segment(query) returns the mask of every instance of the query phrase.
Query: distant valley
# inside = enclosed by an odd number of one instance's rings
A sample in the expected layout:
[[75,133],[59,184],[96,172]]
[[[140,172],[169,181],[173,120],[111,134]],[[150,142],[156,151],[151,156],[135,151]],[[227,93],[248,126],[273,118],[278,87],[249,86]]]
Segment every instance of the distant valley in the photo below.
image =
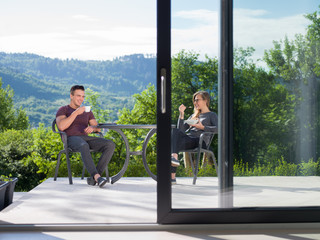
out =
[[39,123],[43,123],[47,126],[49,126],[58,108],[63,105],[68,104],[69,100],[69,90],[72,85],[77,84],[81,84],[100,94],[101,108],[113,111],[110,115],[113,121],[117,119],[118,110],[126,107],[131,109],[133,105],[132,95],[142,91],[150,84],[156,84],[156,60],[155,56],[146,56],[141,54],[137,54],[119,57],[111,61],[84,61],[73,59],[62,60],[49,58],[29,53],[8,53],[0,52],[0,79],[2,77],[3,87],[10,85],[14,92],[14,97],[15,107],[23,107],[27,112],[31,125],[37,127]]

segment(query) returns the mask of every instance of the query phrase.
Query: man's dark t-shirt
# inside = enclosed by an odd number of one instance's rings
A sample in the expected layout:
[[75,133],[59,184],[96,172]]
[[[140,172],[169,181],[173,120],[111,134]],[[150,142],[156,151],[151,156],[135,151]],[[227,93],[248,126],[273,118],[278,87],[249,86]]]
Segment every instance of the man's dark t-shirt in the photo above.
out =
[[[67,136],[72,136],[87,135],[84,131],[84,129],[88,127],[89,121],[90,120],[95,118],[92,112],[91,111],[89,112],[84,112],[84,113],[77,116],[74,121],[69,127],[70,128],[65,129]],[[67,117],[69,117],[76,109],[71,108],[69,105],[64,106],[60,107],[56,114],[56,117],[64,115]]]

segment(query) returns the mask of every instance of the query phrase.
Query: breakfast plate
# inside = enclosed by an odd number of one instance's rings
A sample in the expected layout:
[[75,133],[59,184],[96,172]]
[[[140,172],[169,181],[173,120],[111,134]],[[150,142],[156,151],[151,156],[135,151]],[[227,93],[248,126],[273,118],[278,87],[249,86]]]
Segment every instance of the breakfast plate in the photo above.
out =
[[199,121],[195,119],[187,119],[189,120],[185,120],[184,123],[186,123],[190,125],[193,125],[197,123]]

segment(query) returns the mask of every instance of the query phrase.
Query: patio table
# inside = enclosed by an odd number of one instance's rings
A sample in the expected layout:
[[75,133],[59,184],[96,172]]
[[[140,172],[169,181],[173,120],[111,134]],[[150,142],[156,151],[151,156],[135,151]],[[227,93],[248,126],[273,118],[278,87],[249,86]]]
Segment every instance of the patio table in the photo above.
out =
[[[147,145],[149,141],[152,136],[156,131],[157,125],[124,125],[112,123],[101,123],[96,126],[99,128],[113,130],[120,134],[123,139],[125,143],[126,151],[126,156],[124,164],[121,170],[115,175],[111,177],[111,184],[115,183],[117,181],[123,176],[127,169],[131,155],[141,155],[143,161],[144,167],[150,177],[156,181],[157,180],[157,176],[151,172],[151,171],[148,166],[146,157],[146,153]],[[130,148],[129,143],[127,138],[123,132],[122,129],[150,129],[150,130],[147,134],[143,142],[142,151],[130,151]]]

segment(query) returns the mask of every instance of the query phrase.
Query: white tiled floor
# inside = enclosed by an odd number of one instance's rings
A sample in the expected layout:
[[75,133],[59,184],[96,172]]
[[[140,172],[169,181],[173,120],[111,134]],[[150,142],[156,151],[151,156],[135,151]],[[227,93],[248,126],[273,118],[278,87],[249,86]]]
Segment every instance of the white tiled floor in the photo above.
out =
[[[149,178],[124,178],[112,185],[108,185],[102,189],[96,187],[88,186],[84,180],[74,178],[74,184],[69,186],[67,178],[60,178],[55,182],[49,179],[28,193],[14,195],[14,202],[0,213],[0,239],[55,239],[150,239],[209,239],[213,240],[230,239],[240,240],[245,239],[286,239],[297,240],[320,239],[320,223],[300,224],[262,224],[204,225],[156,225],[156,182]],[[250,177],[248,178],[235,178],[234,206],[301,206],[320,205],[320,177]],[[217,207],[217,178],[201,178],[197,180],[197,185],[193,187],[191,178],[178,178],[178,185],[173,186],[173,208],[183,207],[199,208],[204,206]],[[72,224],[76,227],[73,231],[56,230],[51,228],[33,228],[34,232],[27,228],[3,228],[4,224],[12,224],[12,226],[27,224],[43,226],[48,224],[48,226]]]
[[194,240],[198,239],[219,240],[280,240],[282,239],[297,240],[320,239],[320,224],[311,223],[309,224],[287,224],[237,225],[206,225],[202,226],[196,225],[168,226],[167,228],[160,226],[146,227],[144,231],[140,225],[139,230],[129,230],[125,226],[116,228],[107,225],[104,229],[87,231],[82,229],[71,231],[20,231],[16,232],[12,231],[6,231],[0,232],[0,239],[11,240],[60,240],[64,239],[69,240],[76,240],[95,239],[99,240],[122,239],[127,240],[127,239],[150,240],[156,239],[175,240]]

